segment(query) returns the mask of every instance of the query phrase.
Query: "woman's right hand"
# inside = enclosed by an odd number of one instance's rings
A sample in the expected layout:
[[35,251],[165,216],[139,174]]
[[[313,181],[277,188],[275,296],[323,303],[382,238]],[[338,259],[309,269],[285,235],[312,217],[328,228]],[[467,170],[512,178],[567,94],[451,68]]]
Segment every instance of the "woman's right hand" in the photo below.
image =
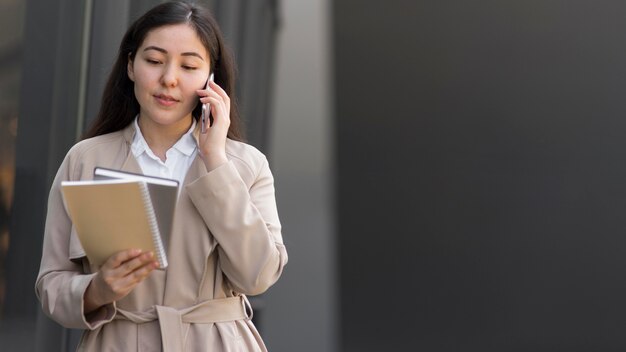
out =
[[119,252],[113,255],[103,264],[90,283],[85,293],[84,302],[84,313],[86,314],[95,310],[100,307],[121,299],[127,295],[155,269],[159,266],[152,252],[143,252],[138,249],[131,249]]

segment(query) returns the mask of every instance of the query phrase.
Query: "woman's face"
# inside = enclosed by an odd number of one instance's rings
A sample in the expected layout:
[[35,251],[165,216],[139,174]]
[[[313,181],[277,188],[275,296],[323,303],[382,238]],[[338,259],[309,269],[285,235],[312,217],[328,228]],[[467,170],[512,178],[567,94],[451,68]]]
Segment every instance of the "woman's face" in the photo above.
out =
[[204,88],[210,69],[209,55],[193,28],[186,24],[180,24],[159,27],[150,31],[139,48],[133,60],[128,62],[128,76],[134,83],[134,92],[140,106],[140,118],[146,118],[162,127],[171,127],[188,128],[191,120],[191,113],[198,102],[198,96],[196,90]]

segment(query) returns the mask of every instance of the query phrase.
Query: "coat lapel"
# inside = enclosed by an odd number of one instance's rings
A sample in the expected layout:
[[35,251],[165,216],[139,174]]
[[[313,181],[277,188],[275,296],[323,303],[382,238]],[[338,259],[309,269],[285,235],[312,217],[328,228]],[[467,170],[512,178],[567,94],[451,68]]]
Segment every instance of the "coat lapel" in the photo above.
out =
[[143,173],[139,164],[134,155],[132,151],[132,145],[133,139],[135,135],[135,130],[134,123],[132,123],[124,129],[122,133],[125,142],[127,147],[127,153],[126,158],[120,168],[123,171],[131,172],[136,173]]

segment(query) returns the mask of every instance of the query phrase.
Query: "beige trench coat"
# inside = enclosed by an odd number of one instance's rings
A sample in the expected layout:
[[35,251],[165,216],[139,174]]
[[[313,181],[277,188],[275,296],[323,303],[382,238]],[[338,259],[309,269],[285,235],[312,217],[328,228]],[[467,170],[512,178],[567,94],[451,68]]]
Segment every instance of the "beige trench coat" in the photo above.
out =
[[[181,187],[173,229],[168,244],[168,269],[154,271],[126,297],[85,316],[83,312],[83,295],[94,274],[74,231],[63,202],[60,190],[60,181],[92,179],[94,167],[99,166],[136,172],[141,170],[130,149],[135,130],[133,124],[123,130],[79,142],[68,153],[57,174],[50,192],[41,264],[36,284],[36,293],[46,314],[65,327],[86,329],[78,350],[100,351],[266,351],[265,346],[251,321],[246,296],[263,293],[278,279],[287,261],[287,254],[282,238],[275,200],[273,178],[264,155],[249,145],[227,139],[228,163],[208,173],[199,156],[194,160]],[[194,133],[197,141],[198,129]]]

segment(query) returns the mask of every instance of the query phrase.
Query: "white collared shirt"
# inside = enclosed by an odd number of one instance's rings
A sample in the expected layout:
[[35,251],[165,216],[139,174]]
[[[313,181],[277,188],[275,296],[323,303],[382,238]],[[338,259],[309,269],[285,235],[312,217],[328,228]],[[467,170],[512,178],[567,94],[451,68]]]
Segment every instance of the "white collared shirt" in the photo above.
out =
[[157,157],[150,148],[144,138],[138,124],[138,117],[136,117],[134,123],[136,132],[131,147],[132,152],[145,175],[168,178],[177,180],[182,187],[187,172],[197,153],[197,147],[196,142],[192,133],[196,126],[196,122],[194,118],[191,128],[166,152],[166,161],[164,162]]

